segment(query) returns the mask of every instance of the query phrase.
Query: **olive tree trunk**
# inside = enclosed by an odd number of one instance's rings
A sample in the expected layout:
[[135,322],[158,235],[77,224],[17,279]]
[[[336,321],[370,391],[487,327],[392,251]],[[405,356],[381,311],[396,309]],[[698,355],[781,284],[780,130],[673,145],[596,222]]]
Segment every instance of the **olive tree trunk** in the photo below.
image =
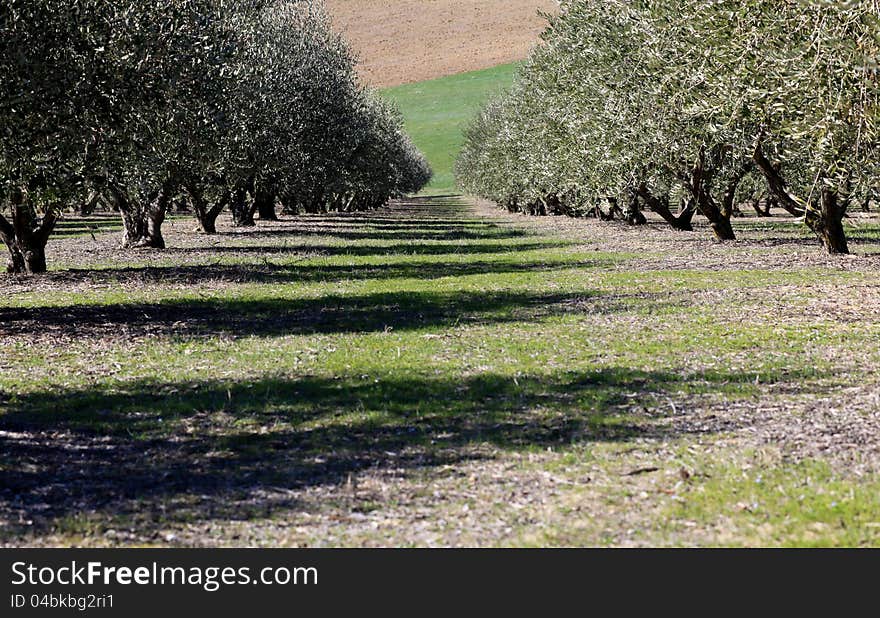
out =
[[650,210],[664,219],[673,228],[680,231],[693,231],[692,219],[695,212],[695,208],[692,201],[687,204],[677,215],[673,214],[670,207],[668,196],[657,197],[649,190],[645,186],[641,186],[636,190],[636,194],[645,204]]
[[848,242],[843,225],[843,220],[846,214],[846,200],[841,199],[839,193],[830,187],[823,187],[818,210],[811,208],[806,209],[805,222],[817,236],[829,254],[849,254]]
[[634,226],[647,224],[647,219],[641,211],[638,197],[635,192],[630,192],[627,200],[627,204],[623,211],[624,220],[630,225]]
[[755,148],[754,157],[755,163],[766,179],[771,193],[779,205],[795,216],[802,216],[806,224],[815,234],[829,254],[849,254],[849,249],[843,223],[849,199],[841,199],[840,192],[830,187],[823,185],[818,206],[804,202],[791,193],[778,165],[774,165],[766,158],[760,140]]
[[164,184],[161,189],[148,195],[145,199],[132,199],[128,192],[118,187],[112,187],[111,190],[122,219],[124,231],[122,244],[123,248],[147,248],[164,249],[166,246],[161,227],[164,222],[168,206],[175,193],[170,181]]
[[187,184],[186,190],[191,202],[195,216],[202,232],[208,235],[217,234],[216,221],[222,211],[229,202],[230,198],[230,194],[227,190],[218,201],[211,207],[200,188],[194,184]]
[[236,227],[252,227],[256,226],[255,215],[256,210],[254,201],[248,199],[248,192],[246,188],[240,187],[234,191],[230,205],[233,218],[233,225]]
[[22,192],[15,192],[11,206],[11,221],[0,215],[0,238],[6,246],[10,255],[7,265],[7,272],[18,274],[39,274],[47,271],[46,245],[57,221],[58,216],[55,207],[49,207],[42,217],[38,217],[36,212]]
[[276,205],[275,194],[269,191],[261,190],[257,190],[254,198],[255,206],[261,220],[270,221],[278,221],[278,217],[276,211]]
[[773,164],[766,156],[760,141],[756,146],[753,157],[757,167],[767,181],[770,194],[775,203],[795,217],[802,217],[806,215],[806,210],[802,202],[788,190],[787,184],[781,173],[781,165]]
[[300,208],[298,199],[293,194],[285,194],[280,197],[283,209],[283,213],[287,215],[298,215]]
[[[714,171],[711,167],[707,167],[707,157],[705,152],[701,151],[700,156],[690,173],[690,177],[686,176],[682,178],[685,187],[690,191],[697,209],[709,222],[716,239],[720,241],[729,241],[737,240],[730,220],[733,213],[732,202],[732,195],[735,194],[736,185],[730,191],[730,186],[726,187],[725,195],[720,206],[713,197],[710,189],[714,176]],[[730,194],[730,204],[728,200],[728,194]]]

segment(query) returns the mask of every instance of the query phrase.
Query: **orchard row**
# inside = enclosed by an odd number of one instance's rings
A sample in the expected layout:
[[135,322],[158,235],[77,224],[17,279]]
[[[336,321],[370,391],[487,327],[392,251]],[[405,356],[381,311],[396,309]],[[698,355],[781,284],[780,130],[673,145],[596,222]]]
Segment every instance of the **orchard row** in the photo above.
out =
[[9,250],[9,269],[14,272],[39,272],[46,269],[45,245],[60,215],[69,210],[88,211],[100,204],[121,214],[125,246],[164,247],[161,226],[170,205],[186,203],[205,233],[215,233],[218,215],[228,207],[237,226],[253,226],[256,213],[271,219],[280,204],[289,212],[351,211],[377,208],[392,198],[420,190],[430,179],[430,167],[405,134],[399,111],[357,83],[354,56],[341,38],[332,32],[322,5],[308,0],[9,0],[0,13],[0,237]]

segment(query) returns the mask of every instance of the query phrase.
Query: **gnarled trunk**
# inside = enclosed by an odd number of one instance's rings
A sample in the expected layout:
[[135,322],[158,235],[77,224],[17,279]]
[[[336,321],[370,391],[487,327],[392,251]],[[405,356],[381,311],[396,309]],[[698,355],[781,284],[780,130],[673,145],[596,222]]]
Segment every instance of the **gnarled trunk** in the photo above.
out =
[[787,184],[781,174],[781,168],[778,164],[774,165],[765,155],[760,139],[755,148],[753,158],[759,170],[764,176],[767,181],[770,192],[776,203],[792,215],[796,217],[802,217],[807,213],[803,203],[788,190]]
[[256,209],[253,201],[248,201],[247,188],[241,187],[234,191],[230,207],[233,218],[233,225],[236,227],[254,227],[256,224],[254,217]]
[[713,231],[717,239],[724,241],[737,239],[730,220],[736,211],[735,198],[737,190],[741,182],[752,169],[752,162],[745,161],[734,173],[729,179],[722,195],[720,208],[716,203],[714,199],[710,194],[708,186],[701,174],[695,174],[695,181],[700,183],[695,196],[701,211],[709,220]]
[[162,233],[161,227],[164,222],[169,201],[160,197],[155,204],[153,203],[148,206],[146,214],[146,229],[144,239],[143,246],[148,248],[165,249],[166,245]]
[[839,193],[830,187],[822,187],[819,210],[808,208],[805,217],[805,221],[810,228],[818,237],[829,254],[849,254],[848,244],[843,225],[843,220],[846,214],[846,200],[841,199]]
[[682,229],[693,231],[693,219],[697,211],[696,205],[693,200],[686,200],[682,199],[680,203],[679,211],[676,218],[680,226],[684,226]]
[[162,249],[166,247],[161,227],[164,222],[168,206],[173,196],[174,188],[169,180],[158,191],[151,194],[143,201],[131,199],[126,191],[118,187],[110,187],[122,219],[124,231],[122,244],[123,248],[151,248]]
[[217,234],[216,221],[225,206],[229,203],[230,194],[227,190],[218,202],[212,206],[209,205],[202,192],[195,184],[187,184],[186,190],[190,198],[196,218],[203,233],[210,235]]
[[39,274],[47,271],[46,250],[48,239],[56,224],[58,215],[55,207],[48,207],[42,218],[37,217],[35,210],[22,191],[13,192],[11,207],[11,222],[0,214],[0,238],[7,247],[10,255],[7,265],[8,272],[18,274]]
[[659,198],[649,191],[646,186],[641,186],[636,191],[636,195],[643,200],[646,205],[651,211],[660,216],[673,228],[680,231],[693,231],[692,221],[695,210],[691,202],[676,216],[670,209],[668,196],[664,196]]
[[701,150],[698,160],[690,171],[689,176],[683,175],[681,179],[686,189],[690,192],[696,207],[702,215],[706,217],[717,240],[722,241],[728,241],[736,239],[731,222],[731,217],[733,212],[732,201],[738,181],[731,187],[727,187],[720,207],[713,197],[710,191],[715,176],[713,168],[708,166],[706,162],[707,156],[705,150]]
[[716,238],[721,241],[737,240],[731,223],[730,217],[725,217],[718,211],[717,216],[714,212],[711,216],[715,219],[710,218],[710,225]]
[[101,202],[102,197],[100,192],[94,189],[89,195],[79,206],[77,210],[81,216],[88,216],[94,213],[96,209]]
[[752,201],[751,204],[758,217],[771,217],[771,210],[774,204],[773,196],[765,198],[760,198]]
[[[771,193],[781,206],[795,216],[803,216],[806,224],[817,236],[829,254],[848,254],[849,250],[843,223],[849,201],[849,195],[841,195],[841,191],[827,186],[822,187],[818,207],[812,204],[807,204],[790,193],[779,167],[771,164],[764,154],[760,140],[755,149],[754,160],[767,180]],[[848,193],[849,179],[843,183],[844,193]]]
[[276,213],[275,194],[269,191],[257,190],[254,200],[255,202],[255,206],[261,220],[272,221],[277,221],[278,217]]
[[118,208],[123,222],[123,233],[122,248],[131,248],[139,246],[146,234],[146,221],[143,213],[139,207],[125,196],[117,195],[115,199]]
[[624,219],[628,224],[633,226],[638,225],[643,225],[647,224],[647,219],[641,211],[638,198],[635,192],[630,192],[628,196],[627,205],[623,212]]

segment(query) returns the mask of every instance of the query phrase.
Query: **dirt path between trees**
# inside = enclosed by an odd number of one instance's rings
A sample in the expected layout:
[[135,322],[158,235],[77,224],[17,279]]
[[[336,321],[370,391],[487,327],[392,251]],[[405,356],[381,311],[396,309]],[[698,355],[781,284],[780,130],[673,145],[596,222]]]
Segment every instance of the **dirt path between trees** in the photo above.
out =
[[72,236],[95,219],[65,222],[70,235],[52,238],[49,256],[57,270],[41,278],[8,278],[0,307],[0,545],[317,546],[677,545],[880,544],[880,228],[875,213],[852,219],[853,257],[827,258],[796,222],[786,218],[737,219],[738,242],[717,244],[702,223],[694,233],[677,233],[657,223],[638,228],[589,220],[521,217],[456,198],[415,198],[372,213],[293,217],[236,230],[224,216],[217,237],[195,233],[191,219],[174,218],[167,227],[168,251],[118,250],[119,233]]

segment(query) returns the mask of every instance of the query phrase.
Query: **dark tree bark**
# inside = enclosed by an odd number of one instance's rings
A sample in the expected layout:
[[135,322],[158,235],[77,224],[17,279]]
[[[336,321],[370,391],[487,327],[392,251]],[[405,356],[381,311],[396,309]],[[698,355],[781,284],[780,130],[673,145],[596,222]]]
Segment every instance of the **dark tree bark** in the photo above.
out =
[[771,217],[771,208],[773,207],[774,203],[772,196],[767,196],[769,197],[756,199],[751,201],[751,205],[758,217]]
[[92,191],[89,195],[79,206],[78,211],[81,216],[88,216],[94,213],[96,209],[101,202],[102,197],[100,191]]
[[538,197],[540,198],[533,203],[533,210],[532,214],[538,216],[547,216],[547,205],[544,197]]
[[688,200],[682,199],[679,206],[679,211],[677,215],[677,220],[683,225],[687,226],[687,229],[693,231],[693,219],[697,212],[696,206],[693,200]]
[[619,220],[627,222],[630,225],[635,225],[646,224],[647,220],[640,211],[637,198],[629,197],[626,208],[621,208],[619,201],[615,196],[609,196],[605,199],[608,204],[608,212],[606,213],[601,209],[601,205],[596,207],[598,212],[604,215],[603,219],[610,220]]
[[146,230],[142,246],[148,248],[165,249],[166,245],[162,232],[161,227],[164,222],[170,201],[170,197],[163,191],[157,199],[148,204],[146,211]]
[[276,211],[275,198],[275,194],[269,191],[261,190],[257,190],[254,198],[255,206],[261,220],[272,221],[277,221],[278,217]]
[[680,231],[693,231],[692,221],[695,210],[690,202],[678,215],[673,214],[670,208],[668,196],[657,197],[643,185],[636,190],[636,194],[645,204],[651,211],[660,216],[673,228]]
[[822,187],[819,209],[808,208],[805,217],[805,221],[810,228],[818,237],[829,254],[849,254],[848,244],[842,221],[846,217],[847,203],[837,191],[829,187]]
[[137,204],[132,202],[124,192],[114,188],[113,191],[115,204],[120,213],[123,224],[123,233],[122,248],[130,248],[138,246],[146,234],[146,223],[145,218]]
[[775,165],[768,159],[764,153],[762,143],[759,141],[755,149],[753,157],[758,169],[763,175],[767,181],[771,195],[778,205],[795,217],[803,217],[806,212],[805,208],[799,199],[789,192],[787,184],[781,174],[781,169],[779,165]]
[[170,180],[165,182],[159,190],[150,194],[142,201],[130,198],[128,192],[116,186],[111,186],[111,191],[122,218],[124,231],[122,247],[127,248],[151,248],[162,249],[166,247],[161,228],[166,216],[168,206],[174,194],[174,187]]
[[638,225],[647,225],[647,219],[641,211],[638,197],[635,192],[630,192],[628,196],[627,205],[626,209],[624,211],[624,218],[628,224],[633,226]]
[[548,215],[558,216],[564,213],[564,209],[562,201],[557,193],[551,193],[546,196],[545,203],[545,210]]
[[[743,180],[752,170],[754,165],[752,161],[747,160],[742,163],[739,168],[735,170],[725,186],[722,196],[720,211],[723,217],[727,219],[729,224],[731,217],[740,217],[744,215],[739,209],[736,202],[736,194],[739,187]],[[733,232],[731,227],[731,233]]]
[[299,214],[299,203],[297,199],[292,195],[287,194],[280,197],[284,214],[289,215],[295,215]]
[[726,186],[720,207],[713,197],[710,189],[714,179],[714,172],[706,166],[706,152],[701,150],[698,161],[691,170],[690,177],[683,176],[682,181],[686,188],[690,191],[696,206],[702,215],[706,217],[717,240],[724,241],[731,241],[736,239],[731,222],[731,217],[733,213],[732,203],[739,180]]
[[225,206],[229,203],[230,195],[228,191],[224,192],[221,198],[212,206],[209,205],[202,192],[195,184],[188,184],[186,187],[187,192],[190,197],[196,218],[203,233],[210,235],[217,234],[216,221]]
[[589,218],[595,218],[602,221],[611,221],[614,217],[613,213],[609,213],[605,211],[602,207],[601,200],[594,201],[594,206],[585,214]]
[[318,193],[313,198],[307,209],[310,214],[317,214],[326,212],[325,189],[320,189]]
[[710,211],[711,215],[707,216],[709,219],[711,227],[716,238],[721,241],[737,240],[729,217],[720,216],[720,211]]
[[[835,189],[823,185],[820,196],[818,207],[801,201],[790,192],[778,166],[773,166],[764,154],[760,140],[755,148],[754,159],[758,167],[767,180],[772,195],[782,207],[794,216],[803,217],[806,224],[816,235],[829,254],[848,254],[849,250],[843,223],[850,197]],[[850,185],[848,179],[845,185]]]
[[[625,220],[626,216],[621,208],[620,208],[618,199],[613,196],[609,196],[604,199],[608,205],[608,209],[606,215],[608,220],[613,220],[617,219],[621,220]],[[601,211],[601,201],[599,207]]]
[[230,206],[233,217],[233,225],[236,227],[254,227],[256,224],[254,217],[256,210],[255,205],[252,201],[248,200],[248,190],[244,187],[239,187],[234,191]]
[[0,238],[7,247],[10,257],[7,266],[8,272],[18,274],[39,274],[47,271],[46,248],[48,240],[57,222],[58,217],[57,210],[53,207],[48,207],[41,218],[37,216],[35,211],[23,192],[19,191],[13,194],[11,206],[11,221],[0,215]]

